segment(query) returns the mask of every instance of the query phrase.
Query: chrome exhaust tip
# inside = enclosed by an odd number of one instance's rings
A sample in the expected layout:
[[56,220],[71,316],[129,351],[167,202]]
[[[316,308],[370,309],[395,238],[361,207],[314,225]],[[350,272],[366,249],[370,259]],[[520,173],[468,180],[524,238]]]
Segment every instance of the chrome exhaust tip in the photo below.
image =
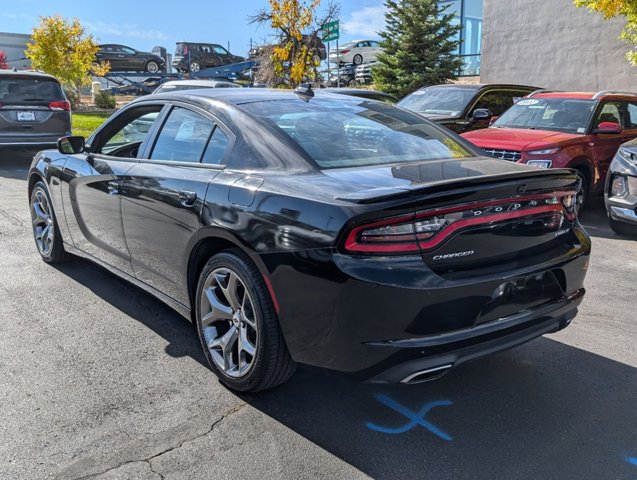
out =
[[406,384],[412,384],[421,383],[434,380],[440,378],[452,368],[454,364],[448,364],[439,366],[415,372],[404,378],[399,383]]

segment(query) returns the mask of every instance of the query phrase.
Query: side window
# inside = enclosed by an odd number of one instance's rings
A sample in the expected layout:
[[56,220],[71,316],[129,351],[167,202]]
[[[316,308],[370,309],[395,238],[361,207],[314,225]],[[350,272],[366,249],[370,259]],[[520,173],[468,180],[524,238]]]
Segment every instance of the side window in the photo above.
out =
[[629,103],[627,104],[628,114],[628,124],[625,128],[637,128],[637,103]]
[[122,49],[123,53],[127,54],[131,54],[131,55],[135,53],[135,50],[132,49],[127,47],[122,47]]
[[217,165],[220,164],[229,146],[230,141],[227,135],[218,127],[216,127],[207,146],[203,157],[202,162],[206,164],[213,164]]
[[215,53],[222,55],[227,55],[228,53],[223,47],[217,46],[213,46],[213,49]]
[[176,107],[170,113],[159,134],[151,154],[150,158],[156,160],[164,160],[186,162],[199,162],[203,152],[214,126],[212,122],[204,116],[184,108]]
[[108,129],[101,132],[96,140],[94,152],[107,155],[131,158],[136,158],[139,147],[143,142],[160,112],[162,105],[150,106],[131,111],[127,114],[123,123],[119,122],[115,123],[112,129]]
[[621,102],[606,102],[603,106],[594,123],[595,127],[596,126],[603,122],[610,122],[617,123],[621,124]]
[[479,108],[485,108],[490,110],[492,114],[496,116],[500,116],[504,112],[503,101],[504,92],[491,91],[493,92],[488,92],[483,95],[482,96],[475,105],[472,112]]

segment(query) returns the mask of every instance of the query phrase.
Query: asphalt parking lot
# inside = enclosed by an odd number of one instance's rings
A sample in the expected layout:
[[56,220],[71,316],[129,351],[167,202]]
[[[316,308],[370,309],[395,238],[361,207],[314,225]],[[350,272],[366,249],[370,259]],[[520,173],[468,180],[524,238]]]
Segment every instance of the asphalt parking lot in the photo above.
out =
[[608,228],[601,201],[581,217],[593,239],[593,253],[586,283],[587,294],[578,316],[568,329],[505,352],[459,367],[438,381],[412,386],[384,386],[360,384],[301,369],[286,385],[256,396],[237,396],[222,387],[206,366],[192,325],[159,301],[87,261],[75,259],[56,268],[41,261],[32,240],[25,181],[30,155],[1,151],[0,162],[0,479],[80,479],[312,478],[551,479],[637,479],[637,316],[634,299],[637,288],[637,240],[615,236]]

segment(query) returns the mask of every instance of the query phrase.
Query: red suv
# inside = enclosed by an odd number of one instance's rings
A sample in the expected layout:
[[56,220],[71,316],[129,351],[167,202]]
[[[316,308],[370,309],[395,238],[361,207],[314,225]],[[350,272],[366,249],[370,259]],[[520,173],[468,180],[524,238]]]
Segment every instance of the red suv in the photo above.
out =
[[563,92],[539,90],[521,99],[496,120],[489,128],[465,133],[461,135],[494,157],[544,168],[572,168],[578,170],[582,179],[582,191],[579,199],[580,205],[585,203],[589,192],[602,190],[609,165],[620,144],[637,137],[637,94],[627,92],[603,91],[597,93]]

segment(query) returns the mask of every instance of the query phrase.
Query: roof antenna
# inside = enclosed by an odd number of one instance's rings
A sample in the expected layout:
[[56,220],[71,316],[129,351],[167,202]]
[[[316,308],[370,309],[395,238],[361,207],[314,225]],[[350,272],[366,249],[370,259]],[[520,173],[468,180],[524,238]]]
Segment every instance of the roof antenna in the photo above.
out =
[[294,91],[295,95],[300,98],[307,103],[315,95],[309,83],[304,83],[295,88]]

